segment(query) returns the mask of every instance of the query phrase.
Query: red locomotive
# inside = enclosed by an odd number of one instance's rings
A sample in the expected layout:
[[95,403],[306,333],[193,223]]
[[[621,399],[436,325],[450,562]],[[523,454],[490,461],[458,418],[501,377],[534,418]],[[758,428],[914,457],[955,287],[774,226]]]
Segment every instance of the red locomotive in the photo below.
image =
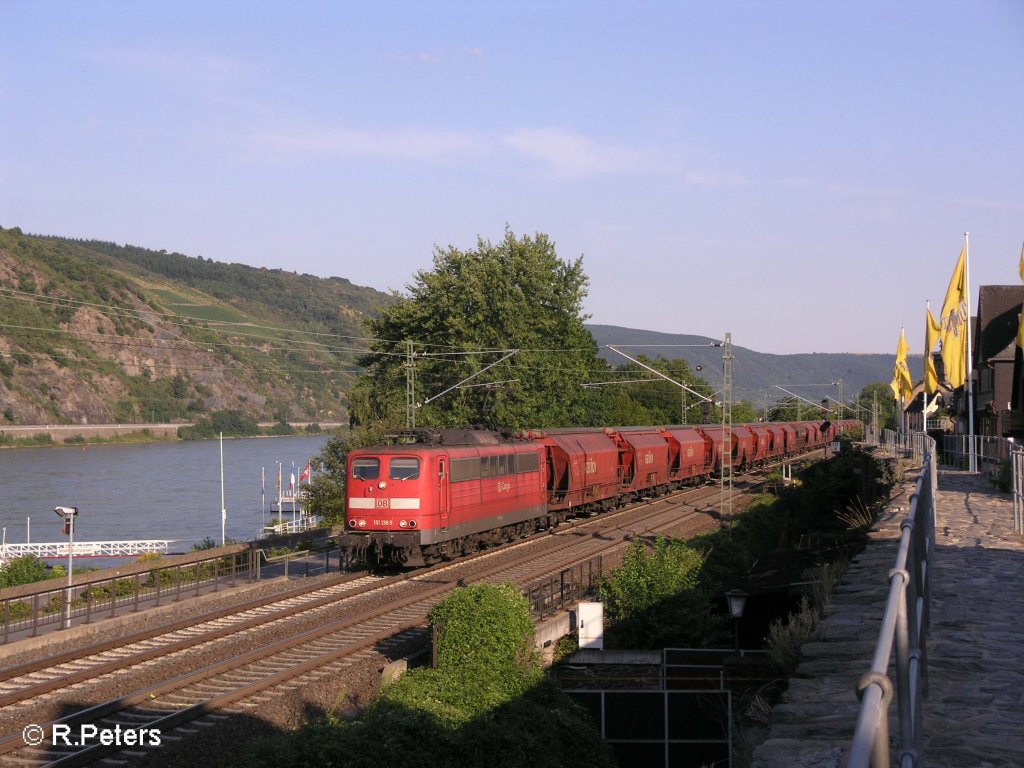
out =
[[410,430],[392,445],[354,450],[348,456],[346,531],[338,541],[353,560],[414,566],[431,563],[526,536],[577,515],[606,510],[645,496],[658,496],[683,485],[700,483],[721,472],[723,452],[728,444],[733,468],[743,469],[821,446],[838,435],[863,427],[857,419],[834,422],[802,422],[723,426],[692,426],[566,429],[522,432],[512,436],[481,430]]

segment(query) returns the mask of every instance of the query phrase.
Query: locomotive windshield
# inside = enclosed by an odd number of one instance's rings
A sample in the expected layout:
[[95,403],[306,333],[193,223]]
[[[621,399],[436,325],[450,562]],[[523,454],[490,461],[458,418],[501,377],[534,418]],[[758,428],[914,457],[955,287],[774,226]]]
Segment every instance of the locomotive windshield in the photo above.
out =
[[419,458],[400,458],[396,457],[391,459],[389,467],[389,477],[393,480],[403,480],[418,479],[420,471],[420,462]]
[[352,478],[359,480],[374,480],[378,478],[380,473],[380,462],[378,458],[365,458],[361,457],[354,460],[352,464]]

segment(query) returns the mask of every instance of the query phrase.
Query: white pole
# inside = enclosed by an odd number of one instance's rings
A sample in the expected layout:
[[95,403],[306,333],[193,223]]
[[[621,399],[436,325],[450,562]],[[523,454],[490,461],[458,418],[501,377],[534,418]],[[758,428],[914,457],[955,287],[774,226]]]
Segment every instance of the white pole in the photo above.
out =
[[75,516],[70,516],[69,537],[68,560],[68,574],[66,596],[66,602],[64,628],[66,629],[70,628],[71,622],[71,608],[72,592],[73,570],[73,544],[74,538]]
[[966,305],[966,360],[965,364],[967,389],[968,433],[970,443],[969,456],[969,466],[971,472],[977,472],[977,459],[975,445],[973,390],[973,369],[971,313],[969,271],[969,232],[965,232],[965,284],[964,288]]
[[261,469],[261,502],[262,524],[263,528],[266,528],[265,515],[266,508],[265,491],[265,465]]
[[223,433],[220,431],[220,471],[221,493],[221,515],[222,529],[221,546],[225,546],[226,542],[226,511],[225,500],[224,477],[223,437]]
[[31,520],[30,516],[27,516],[26,521],[26,542],[27,544],[31,543],[30,538],[31,524]]

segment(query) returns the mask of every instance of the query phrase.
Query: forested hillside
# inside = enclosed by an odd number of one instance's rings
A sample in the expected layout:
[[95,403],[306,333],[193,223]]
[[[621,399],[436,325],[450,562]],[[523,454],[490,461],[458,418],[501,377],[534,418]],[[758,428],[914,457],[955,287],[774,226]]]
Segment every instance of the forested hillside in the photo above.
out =
[[[0,229],[0,425],[189,422],[225,410],[256,421],[347,421],[350,391],[363,403],[364,418],[387,406],[388,420],[404,424],[406,383],[403,365],[406,340],[417,344],[418,392],[440,392],[491,361],[484,355],[476,368],[464,355],[447,362],[423,351],[451,344],[501,350],[511,345],[523,350],[479,382],[508,381],[515,385],[466,388],[444,402],[459,404],[481,399],[488,423],[508,427],[504,409],[533,397],[576,411],[558,416],[559,423],[670,423],[680,418],[680,390],[603,347],[620,343],[627,354],[640,355],[675,380],[683,379],[709,396],[720,388],[722,351],[705,338],[596,325],[583,326],[557,350],[547,349],[556,335],[549,321],[530,320],[527,304],[510,302],[524,310],[499,314],[500,295],[486,291],[474,298],[465,274],[438,292],[436,306],[425,301],[425,282],[403,307],[387,312],[400,299],[339,277],[322,278],[104,242],[25,235],[18,229]],[[841,395],[827,384],[843,379],[845,402],[870,383],[888,381],[893,360],[884,355],[766,355],[736,345],[734,400],[745,401],[736,418],[752,419],[785,394],[773,386],[825,384],[825,389],[799,389],[799,394],[813,400]],[[518,242],[507,232],[507,241],[487,248],[532,252],[559,281],[563,269],[543,236]],[[487,308],[487,321],[467,316],[461,326],[449,317],[455,296]],[[483,254],[452,252],[453,264],[479,260],[483,272],[520,263],[506,256],[489,265]],[[435,413],[426,407],[419,414],[420,424],[470,418],[453,406]],[[688,421],[714,419],[697,398],[684,398]],[[553,390],[567,395],[540,394],[540,381],[559,373],[575,372]],[[639,383],[582,390],[579,385],[608,379],[608,373]],[[603,355],[607,363],[568,361],[567,349]],[[516,421],[545,423],[536,404]],[[499,275],[478,285],[511,285],[510,279]],[[361,364],[371,375],[354,390]],[[565,316],[579,315],[581,292]],[[541,304],[539,287],[523,290]],[[576,263],[577,281],[584,287],[587,278]],[[399,344],[365,338],[374,333]],[[563,285],[558,296],[576,296]],[[429,271],[412,277],[427,281]]]
[[347,391],[354,377],[354,357],[365,348],[363,317],[395,299],[340,278],[326,279],[96,241],[77,241],[24,235],[17,229],[0,230],[0,424],[136,422],[190,420],[211,412],[232,408],[258,419],[333,421],[347,419]]
[[[888,383],[892,376],[895,354],[882,354],[812,353],[781,355],[758,352],[743,346],[742,339],[734,338],[734,396],[737,400],[746,399],[763,407],[765,393],[773,403],[787,395],[775,385],[795,389],[797,394],[817,401],[826,396],[838,399],[838,381],[843,380],[843,401],[849,401],[869,384]],[[711,382],[721,379],[722,364],[722,348],[709,346],[713,342],[722,340],[699,336],[663,333],[611,326],[589,324],[588,328],[601,348],[602,357],[618,366],[624,359],[604,346],[615,345],[631,357],[642,352],[651,357],[661,356],[670,359],[683,358],[693,367],[702,366],[704,378]],[[922,355],[908,355],[908,366],[915,376],[923,375]]]

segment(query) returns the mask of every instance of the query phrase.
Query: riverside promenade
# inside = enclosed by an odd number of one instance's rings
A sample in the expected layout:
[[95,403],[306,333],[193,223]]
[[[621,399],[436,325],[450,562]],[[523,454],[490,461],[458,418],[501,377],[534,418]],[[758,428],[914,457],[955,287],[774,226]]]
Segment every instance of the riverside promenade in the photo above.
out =
[[[1017,768],[1024,765],[1024,538],[1013,532],[1013,504],[1009,494],[997,492],[988,477],[940,468],[938,482],[935,560],[931,575],[932,603],[928,648],[928,696],[923,702],[925,746],[918,765],[942,768]],[[822,627],[821,639],[804,646],[803,660],[783,699],[773,712],[768,739],[755,749],[751,765],[755,768],[838,768],[845,766],[859,707],[854,688],[859,676],[867,671],[878,635],[888,589],[887,576],[894,563],[900,523],[909,509],[914,477],[898,486],[866,550],[851,563]],[[894,745],[898,732],[895,700],[890,708],[890,737]]]

